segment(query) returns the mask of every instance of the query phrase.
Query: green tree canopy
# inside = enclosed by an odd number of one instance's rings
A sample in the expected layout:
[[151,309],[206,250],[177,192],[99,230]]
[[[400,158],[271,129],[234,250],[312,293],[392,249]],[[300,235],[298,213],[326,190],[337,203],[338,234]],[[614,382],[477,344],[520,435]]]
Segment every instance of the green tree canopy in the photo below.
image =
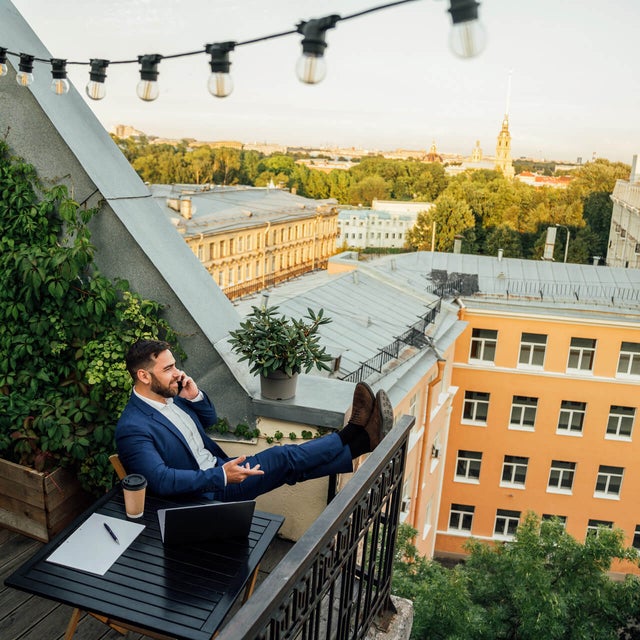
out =
[[638,554],[634,548],[625,548],[623,531],[602,528],[588,535],[584,543],[580,543],[567,533],[559,520],[542,520],[530,512],[525,518],[512,541],[492,544],[471,539],[467,546],[468,559],[451,570],[418,556],[410,538],[417,531],[410,529],[399,536],[393,582],[393,593],[414,600],[414,625],[411,636],[415,640],[494,640],[500,638],[518,640],[618,640],[618,631],[635,620],[640,610],[640,578],[629,574],[623,581],[614,581],[607,574],[614,559],[638,562]]

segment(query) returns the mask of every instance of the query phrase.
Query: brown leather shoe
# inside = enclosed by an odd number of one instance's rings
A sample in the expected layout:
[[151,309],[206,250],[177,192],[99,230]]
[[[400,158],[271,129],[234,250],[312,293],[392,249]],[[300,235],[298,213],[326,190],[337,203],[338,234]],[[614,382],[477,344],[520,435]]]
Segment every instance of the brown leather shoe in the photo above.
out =
[[393,425],[393,407],[385,391],[380,389],[376,395],[374,408],[369,421],[365,427],[365,430],[369,437],[370,451],[372,451],[377,447],[381,440],[391,429]]
[[363,382],[358,382],[355,388],[352,403],[352,410],[348,422],[362,428],[365,428],[370,419],[375,403],[375,396],[373,391],[367,383]]

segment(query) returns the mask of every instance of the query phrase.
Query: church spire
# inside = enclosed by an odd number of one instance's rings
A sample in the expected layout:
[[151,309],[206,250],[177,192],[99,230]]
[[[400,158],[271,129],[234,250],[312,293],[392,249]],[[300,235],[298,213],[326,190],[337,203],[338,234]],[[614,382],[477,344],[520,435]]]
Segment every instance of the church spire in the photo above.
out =
[[505,115],[502,123],[502,127],[497,139],[496,153],[495,158],[495,168],[503,173],[504,177],[512,178],[515,173],[512,162],[511,153],[511,135],[509,129],[509,114],[511,87],[511,72],[510,70],[508,80],[507,97]]

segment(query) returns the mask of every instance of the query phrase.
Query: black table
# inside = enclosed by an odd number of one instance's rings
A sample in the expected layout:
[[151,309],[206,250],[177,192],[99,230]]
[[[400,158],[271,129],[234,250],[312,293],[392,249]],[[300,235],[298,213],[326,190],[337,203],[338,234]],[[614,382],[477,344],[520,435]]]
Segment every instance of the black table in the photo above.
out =
[[[182,506],[186,503],[147,495],[144,517],[135,520],[146,527],[103,576],[47,562],[46,558],[93,513],[126,519],[122,493],[118,485],[5,580],[5,584],[106,618],[105,622],[118,624],[160,637],[170,637],[182,640],[208,640],[213,636],[243,589],[252,585],[261,559],[284,521],[282,516],[256,511],[248,540],[232,539],[183,546],[164,546],[161,540],[157,514],[158,509]],[[81,611],[74,611],[66,637],[71,639]]]

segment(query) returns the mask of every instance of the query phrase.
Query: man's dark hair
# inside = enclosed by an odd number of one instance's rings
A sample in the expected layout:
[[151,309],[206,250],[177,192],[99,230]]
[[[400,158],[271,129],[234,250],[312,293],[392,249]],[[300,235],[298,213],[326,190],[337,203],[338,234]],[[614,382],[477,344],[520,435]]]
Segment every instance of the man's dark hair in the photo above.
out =
[[139,369],[148,369],[152,367],[154,361],[160,353],[171,348],[170,344],[164,341],[145,339],[141,339],[132,344],[125,357],[126,367],[135,382],[137,378],[136,374]]

